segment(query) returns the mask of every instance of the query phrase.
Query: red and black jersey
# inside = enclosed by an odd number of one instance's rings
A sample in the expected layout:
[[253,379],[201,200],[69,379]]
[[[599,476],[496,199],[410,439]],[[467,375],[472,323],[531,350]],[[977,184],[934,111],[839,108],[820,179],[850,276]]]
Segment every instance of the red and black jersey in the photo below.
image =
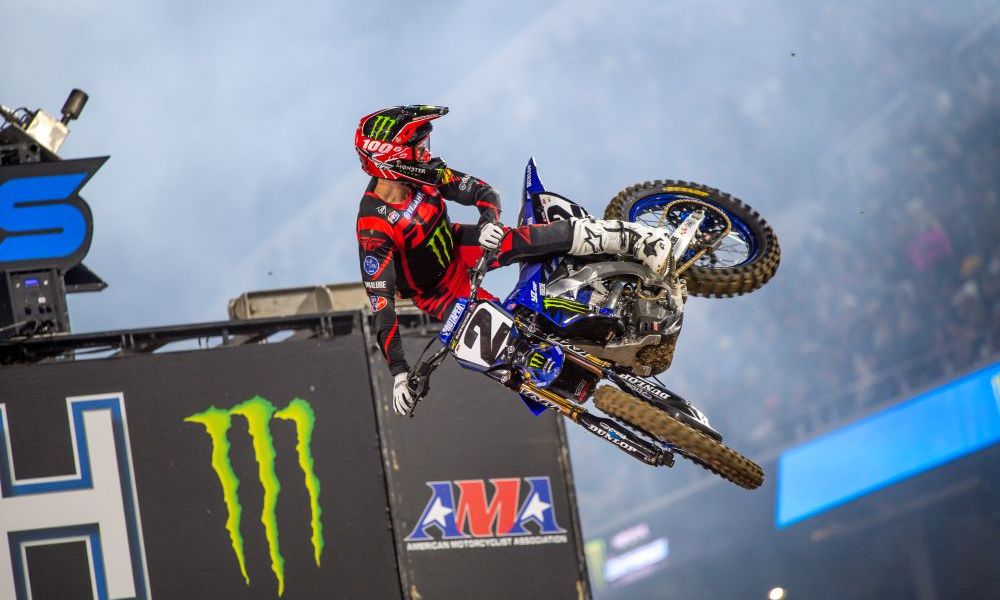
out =
[[413,186],[407,199],[399,204],[389,204],[373,193],[377,180],[373,178],[361,200],[357,221],[361,273],[375,316],[375,332],[393,375],[406,372],[408,368],[399,338],[393,298],[398,294],[405,299],[431,293],[444,278],[449,266],[456,258],[456,230],[449,221],[444,199],[478,207],[481,215],[480,221],[499,221],[500,204],[499,195],[486,183],[471,176],[449,169],[443,169],[438,186]]

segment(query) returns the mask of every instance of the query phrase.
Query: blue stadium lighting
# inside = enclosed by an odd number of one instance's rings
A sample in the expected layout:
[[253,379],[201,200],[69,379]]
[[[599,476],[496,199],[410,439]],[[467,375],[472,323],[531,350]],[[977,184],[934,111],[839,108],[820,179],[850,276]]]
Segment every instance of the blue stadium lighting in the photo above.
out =
[[[634,574],[641,572],[665,561],[669,555],[669,540],[665,537],[661,537],[655,540],[616,557],[608,558],[604,568],[604,579],[608,582],[614,582]],[[644,575],[652,574],[648,570]]]
[[782,528],[902,480],[989,446],[1000,440],[1000,362],[785,451],[779,459],[776,522],[777,528]]

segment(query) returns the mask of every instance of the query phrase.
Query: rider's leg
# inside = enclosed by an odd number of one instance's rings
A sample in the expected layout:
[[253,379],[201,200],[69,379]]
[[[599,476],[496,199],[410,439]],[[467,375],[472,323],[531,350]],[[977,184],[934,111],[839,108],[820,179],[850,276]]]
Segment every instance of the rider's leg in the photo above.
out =
[[[567,254],[579,255],[602,254],[628,255],[641,261],[653,271],[663,274],[669,260],[670,249],[669,234],[664,230],[636,223],[588,218],[556,221],[550,224],[522,226],[514,228],[505,228],[505,235],[501,243],[496,264],[503,266],[528,258],[550,255]],[[474,264],[481,252],[478,243],[478,229],[471,225],[457,225],[456,230],[456,240],[464,259],[469,265]]]
[[651,227],[643,224],[623,221],[587,218],[585,219],[573,219],[573,239],[570,253],[575,255],[602,254],[629,255],[640,260],[654,272],[662,275],[668,266],[671,247],[668,232],[663,229]]
[[[469,296],[471,289],[468,270],[475,265],[482,253],[481,247],[461,243],[462,236],[458,235],[456,247],[458,256],[448,267],[445,273],[434,289],[422,291],[412,298],[415,305],[423,312],[438,320],[445,320],[451,312],[457,299]],[[480,299],[487,300],[493,300],[497,298],[481,287],[478,293]]]
[[[551,224],[522,226],[514,228],[504,227],[504,235],[498,250],[497,258],[491,268],[508,265],[521,260],[549,255],[558,255],[570,253],[572,242],[572,227],[568,221],[557,221]],[[455,238],[459,253],[468,268],[473,267],[484,251],[479,244],[479,229],[473,225],[455,225]]]

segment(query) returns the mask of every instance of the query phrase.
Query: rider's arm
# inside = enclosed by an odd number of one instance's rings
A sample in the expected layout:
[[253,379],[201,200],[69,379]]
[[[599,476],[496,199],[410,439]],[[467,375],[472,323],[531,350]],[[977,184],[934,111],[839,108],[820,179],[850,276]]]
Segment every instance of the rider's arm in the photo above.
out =
[[363,217],[358,220],[359,257],[362,277],[374,314],[374,329],[379,346],[388,364],[390,371],[394,376],[409,371],[398,330],[398,320],[395,312],[394,301],[396,290],[396,277],[393,257],[394,245],[391,227],[385,221],[377,217]]
[[438,188],[444,198],[464,205],[475,206],[480,212],[480,225],[486,222],[498,223],[500,211],[500,196],[489,184],[472,176],[446,167],[443,172]]

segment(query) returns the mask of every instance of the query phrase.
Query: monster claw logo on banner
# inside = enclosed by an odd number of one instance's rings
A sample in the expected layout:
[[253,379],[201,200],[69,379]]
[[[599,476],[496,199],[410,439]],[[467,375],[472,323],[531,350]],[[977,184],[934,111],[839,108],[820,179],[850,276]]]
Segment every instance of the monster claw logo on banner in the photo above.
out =
[[[485,480],[433,481],[425,483],[431,489],[431,496],[412,531],[405,539],[409,551],[488,547],[504,547],[568,542],[566,531],[557,524],[551,489],[550,477],[544,476],[523,478],[528,485],[527,497],[519,504],[522,478],[489,479],[495,491],[488,503]],[[532,522],[538,531],[535,535],[525,526]],[[453,492],[453,482],[459,491],[457,504]],[[442,538],[438,541],[431,534],[436,529]]]
[[284,560],[279,546],[276,507],[281,486],[275,468],[276,453],[270,427],[273,419],[286,420],[294,423],[296,434],[296,453],[309,496],[311,512],[312,542],[315,562],[318,568],[324,543],[319,501],[320,483],[315,473],[311,447],[315,418],[311,405],[303,399],[295,398],[283,409],[278,410],[271,402],[261,396],[256,396],[227,410],[213,407],[185,418],[186,422],[201,424],[210,438],[212,445],[211,465],[220,482],[228,515],[225,525],[241,572],[248,586],[250,581],[245,562],[243,537],[240,528],[242,509],[238,492],[240,481],[233,469],[229,453],[231,447],[227,436],[234,415],[246,421],[258,468],[258,475],[264,494],[261,521],[264,525],[272,567],[278,586],[278,596],[282,595],[285,587]]

